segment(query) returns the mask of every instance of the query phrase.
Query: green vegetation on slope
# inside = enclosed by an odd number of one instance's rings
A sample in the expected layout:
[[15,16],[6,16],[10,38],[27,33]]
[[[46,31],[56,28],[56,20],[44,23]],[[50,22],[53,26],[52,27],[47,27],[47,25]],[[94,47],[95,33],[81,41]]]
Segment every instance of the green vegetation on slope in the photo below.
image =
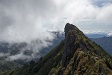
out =
[[8,61],[2,60],[0,62],[0,75],[5,72],[10,71],[13,69],[16,69],[20,67],[21,65],[16,63],[12,61]]
[[68,39],[71,34],[71,33],[75,36],[75,40],[73,44],[74,48],[74,53],[73,51],[72,56],[69,57],[69,61],[68,62],[64,67],[62,61],[63,52],[65,47],[64,48],[65,43],[69,43],[69,39],[68,42],[64,42],[66,41],[64,40],[56,47],[48,53],[45,57],[41,58],[41,60],[40,61],[36,63],[31,66],[31,63],[30,65],[26,65],[22,68],[16,69],[18,70],[9,71],[4,75],[112,75],[112,59],[109,54],[104,51],[100,46],[90,40],[76,27],[72,25],[73,26],[73,30],[70,30],[68,34],[67,33],[67,37]]

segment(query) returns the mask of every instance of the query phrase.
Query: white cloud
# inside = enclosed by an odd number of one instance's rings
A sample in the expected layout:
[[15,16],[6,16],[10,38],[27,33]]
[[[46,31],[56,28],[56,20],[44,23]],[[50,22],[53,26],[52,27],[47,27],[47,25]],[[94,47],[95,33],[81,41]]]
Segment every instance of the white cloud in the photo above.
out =
[[98,14],[97,18],[96,18],[99,23],[103,23],[109,25],[107,24],[112,24],[112,9],[111,11],[112,7],[112,4],[107,4],[109,5],[105,5],[102,9],[98,9],[100,10],[98,13]]
[[112,31],[108,33],[108,36],[112,36]]
[[[45,40],[49,40],[51,41],[56,37],[47,31],[61,30],[62,32],[64,28],[64,25],[68,22],[72,23],[79,27],[81,30],[96,31],[105,31],[105,30],[109,32],[112,28],[112,8],[112,4],[111,2],[106,0],[100,3],[102,3],[102,6],[99,7],[98,3],[100,2],[92,0],[17,0],[0,0],[0,41],[17,42],[30,42],[33,40],[37,39],[37,40],[41,41],[41,43],[37,45],[36,49],[34,49],[34,51],[37,50],[37,51],[41,49],[43,47],[47,47],[45,46],[51,45],[51,43]],[[19,55],[16,56],[19,57]]]
[[[47,0],[46,1],[40,0],[36,0],[38,1],[34,0],[33,1],[27,0],[22,1],[24,0],[17,1],[13,0],[7,2],[7,0],[2,0],[0,4],[0,8],[3,10],[0,10],[1,14],[0,19],[0,34],[1,32],[0,40],[5,41],[9,41],[9,42],[11,41],[16,42],[31,41],[33,39],[38,39],[45,40],[47,38],[51,39],[53,38],[51,34],[47,32],[46,27],[47,26],[43,26],[44,22],[47,17],[50,17],[50,15],[46,15],[46,14],[50,14],[50,11],[53,10],[51,6],[51,9],[50,6],[51,4],[53,7],[52,3]],[[43,4],[45,5],[40,5]]]
[[53,37],[46,31],[53,30],[63,30],[65,24],[68,22],[72,23],[76,25],[80,28],[84,30],[86,29],[90,29],[91,26],[93,29],[105,27],[108,25],[112,28],[111,23],[112,25],[111,19],[112,21],[112,12],[111,7],[112,9],[112,5],[110,2],[110,4],[105,1],[104,1],[101,3],[107,3],[101,7],[96,6],[98,5],[93,5],[92,2],[97,3],[98,3],[98,1],[86,0],[48,0],[23,0],[17,1],[13,0],[9,1],[5,0],[1,0],[0,7],[1,8],[0,13],[0,34],[1,32],[0,40],[8,41],[12,41],[16,42],[20,41],[30,41],[37,38],[43,40],[46,38],[52,39]]
[[10,55],[9,53],[0,53],[0,57],[6,57]]
[[12,61],[20,59],[28,61],[29,60],[31,60],[31,57],[23,54],[21,53],[16,55],[10,56],[9,55],[6,59],[6,61]]

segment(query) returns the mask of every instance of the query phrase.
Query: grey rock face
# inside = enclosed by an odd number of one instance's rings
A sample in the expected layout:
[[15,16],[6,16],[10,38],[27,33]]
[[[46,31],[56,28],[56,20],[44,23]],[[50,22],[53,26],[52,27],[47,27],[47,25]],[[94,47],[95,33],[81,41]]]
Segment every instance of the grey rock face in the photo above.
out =
[[74,45],[75,39],[75,35],[71,32],[70,31],[74,30],[73,25],[68,23],[67,23],[64,29],[65,33],[65,41],[64,50],[62,58],[62,61],[64,66],[68,64],[70,62],[68,62],[74,51]]
[[70,30],[74,30],[73,25],[68,23],[67,23],[64,29],[65,33],[65,39],[67,35]]

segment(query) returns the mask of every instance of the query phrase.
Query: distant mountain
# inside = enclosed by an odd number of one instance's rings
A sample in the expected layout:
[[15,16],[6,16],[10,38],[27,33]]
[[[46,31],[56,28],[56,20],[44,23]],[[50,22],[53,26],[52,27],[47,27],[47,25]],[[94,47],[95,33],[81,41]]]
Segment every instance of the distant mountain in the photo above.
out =
[[[2,61],[4,60],[4,61],[13,61],[11,59],[9,59],[10,56],[15,56],[16,59],[16,56],[15,55],[19,54],[22,49],[25,49],[26,46],[27,46],[27,43],[8,43],[8,42],[0,42],[0,57],[1,59],[0,59]],[[15,63],[22,64],[25,61],[19,62],[20,60],[16,60],[16,61],[14,61]],[[18,62],[19,62],[19,63]]]
[[12,61],[10,61],[0,60],[0,73],[12,70],[16,69],[21,67],[21,65]]
[[91,38],[91,40],[98,44],[105,49],[106,53],[107,51],[112,57],[112,37],[103,37],[101,38]]
[[[8,47],[8,43],[0,43],[0,73],[3,72],[14,69],[16,69],[22,66],[21,64],[20,66],[20,64],[13,61],[7,61],[6,59],[9,54],[8,51],[9,51]],[[17,50],[17,49],[16,48],[16,50]]]
[[4,72],[5,73],[1,73],[1,75],[112,75],[112,57],[106,52],[98,45],[94,42],[93,42],[87,37],[75,26],[71,24],[67,23],[65,27],[65,39],[63,39],[59,45],[58,45],[46,55],[37,62],[31,61],[29,65],[24,65],[23,67],[16,70]]
[[[64,34],[59,32],[53,32],[51,33],[55,35],[55,39],[51,41],[49,41],[53,44],[48,46],[49,47],[44,47],[39,50],[35,47],[37,47],[39,43],[38,44],[38,40],[34,40],[33,42],[29,43],[24,42],[20,43],[12,43],[4,42],[0,42],[0,60],[3,61],[3,60],[14,61],[14,62],[22,65],[25,64],[32,59],[36,61],[37,61],[41,58],[39,57],[43,57],[45,55],[57,45],[58,45],[63,38],[64,38]],[[29,58],[25,59],[22,57],[16,57],[17,54],[18,56],[21,52],[27,57],[28,55]],[[35,58],[30,58],[33,53],[35,53],[32,51],[37,51],[35,54]],[[13,57],[13,59],[10,59],[10,57]],[[15,55],[15,60],[14,58]]]
[[90,34],[85,34],[87,37],[92,38],[101,38],[105,36],[107,36],[107,34],[105,33],[88,33]]

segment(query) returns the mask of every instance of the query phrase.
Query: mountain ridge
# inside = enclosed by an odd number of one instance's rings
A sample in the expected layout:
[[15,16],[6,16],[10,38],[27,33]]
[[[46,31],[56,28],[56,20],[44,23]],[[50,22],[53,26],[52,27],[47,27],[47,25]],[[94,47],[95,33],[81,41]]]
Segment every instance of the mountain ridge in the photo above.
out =
[[[43,75],[112,75],[112,57],[106,52],[98,45],[94,42],[92,42],[89,38],[84,35],[82,31],[81,31],[75,26],[71,24],[67,23],[66,25],[68,29],[67,31],[65,27],[65,39],[61,41],[61,43],[52,50],[44,57],[39,60],[39,62],[30,62],[30,64],[25,66],[25,65],[21,68],[5,73],[1,74],[10,75]],[[68,26],[71,26],[70,31],[68,27]]]

